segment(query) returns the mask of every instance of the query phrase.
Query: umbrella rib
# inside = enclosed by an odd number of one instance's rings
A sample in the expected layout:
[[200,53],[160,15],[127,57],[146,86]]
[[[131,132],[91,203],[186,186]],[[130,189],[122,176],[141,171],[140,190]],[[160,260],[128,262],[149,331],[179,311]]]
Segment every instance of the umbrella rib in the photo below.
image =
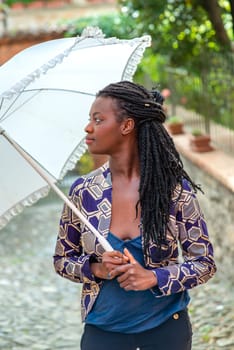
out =
[[16,108],[14,109],[7,115],[8,112],[12,107],[20,96],[20,94],[18,95],[3,114],[2,118],[0,119],[3,121],[10,117],[11,115],[25,104],[37,94],[41,91],[32,90],[32,91],[36,91],[36,93],[32,96],[31,96],[27,99],[20,105]]
[[59,91],[66,92],[70,93],[70,92],[79,94],[91,96],[95,96],[96,95],[91,93],[85,92],[84,92],[77,90],[73,90],[58,88],[40,88],[42,89],[37,90],[39,89],[28,89],[23,91],[28,92],[39,91],[37,92],[46,91]]
[[7,140],[20,154],[34,169],[47,183],[58,195],[68,206],[81,220],[87,226],[96,237],[99,241],[100,243],[106,251],[113,251],[113,249],[109,242],[105,239],[88,220],[78,209],[65,195],[55,184],[46,174],[43,170],[43,169],[32,157],[22,150],[22,148],[12,139],[10,137],[0,126],[0,134],[4,136]]
[[[18,110],[25,104],[33,98],[38,94],[43,91],[58,91],[81,94],[83,95],[90,96],[94,96],[95,98],[95,94],[74,90],[63,89],[53,88],[42,88],[40,89],[31,89],[23,90],[14,100],[3,114],[1,118],[1,121],[3,121],[10,117],[10,116]],[[13,108],[13,106],[22,93],[23,92],[36,92],[28,98],[21,104],[14,109]],[[3,100],[4,100],[3,98],[1,102],[0,109],[1,109],[3,105]],[[8,113],[10,109],[13,109],[12,110],[9,114]]]
[[[17,99],[19,98],[19,94],[14,100],[15,101],[12,101],[10,105],[7,109],[3,114],[1,118],[1,121],[3,121],[8,118],[4,118],[5,116],[12,107]],[[2,107],[4,102],[4,98],[2,98],[1,106],[0,110]]]
[[[4,98],[1,98],[0,108],[0,112],[1,111],[3,104]],[[0,119],[1,120],[2,120],[1,116]]]
[[[81,220],[98,239],[105,250],[109,251],[113,250],[108,241],[96,230],[82,213],[78,209],[60,190],[55,183],[58,180],[47,170],[22,147],[9,137],[2,128],[1,125],[6,120],[5,126],[12,130],[15,135],[19,134],[23,127],[25,132],[26,126],[37,126],[38,118],[43,117],[44,122],[52,109],[47,106],[56,105],[59,111],[57,115],[66,122],[64,115],[67,111],[65,102],[70,102],[77,103],[79,99],[84,101],[85,109],[84,114],[87,114],[87,100],[95,99],[96,93],[93,86],[92,91],[87,84],[87,75],[82,64],[87,68],[86,55],[81,61],[77,60],[73,61],[78,69],[83,68],[80,75],[74,75],[74,71],[70,65],[68,56],[79,55],[79,50],[106,47],[106,56],[108,64],[111,62],[113,66],[113,76],[118,76],[118,80],[131,80],[143,55],[145,48],[150,45],[151,38],[148,36],[128,40],[118,39],[114,37],[105,39],[105,36],[98,27],[88,27],[83,30],[81,37],[65,39],[56,42],[33,48],[30,52],[30,65],[25,64],[19,82],[14,69],[10,68],[23,64],[21,60],[9,66],[12,74],[6,81],[7,90],[1,94],[0,98],[0,136],[3,135],[10,143],[59,196]],[[75,148],[68,159],[60,170],[59,179],[63,177],[68,170],[73,167],[76,160],[85,147],[85,143],[81,142]],[[113,54],[116,59],[116,50],[111,48],[117,45],[118,56],[121,55],[122,49],[121,44],[123,44],[124,61],[120,60],[120,68],[115,60],[112,61]],[[65,68],[57,68],[63,75],[51,74],[45,77],[46,73],[63,63],[64,60]],[[96,79],[98,85],[110,78],[103,73],[103,77],[98,75]],[[33,60],[34,55],[38,56],[41,53],[40,48],[45,48],[45,55],[38,60]],[[96,61],[96,55],[91,51],[87,51],[87,55],[91,58],[91,64]],[[80,82],[80,89],[83,91],[78,91],[77,80]],[[96,69],[100,72],[100,67],[95,64]],[[74,86],[70,80],[74,77]],[[102,61],[105,72],[105,61]],[[4,78],[7,71],[8,67],[3,74]],[[121,48],[118,53],[118,43]],[[124,47],[126,43],[127,47],[126,53]],[[60,99],[61,105],[56,101]],[[82,79],[86,81],[82,85]],[[18,122],[19,127],[15,126]],[[109,50],[111,54],[109,58]]]

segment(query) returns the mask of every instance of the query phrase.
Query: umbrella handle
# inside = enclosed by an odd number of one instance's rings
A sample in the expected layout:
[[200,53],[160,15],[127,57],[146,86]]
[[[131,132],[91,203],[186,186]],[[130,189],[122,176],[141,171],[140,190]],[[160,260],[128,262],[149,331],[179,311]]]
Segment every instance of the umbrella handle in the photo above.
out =
[[[109,243],[95,228],[83,215],[77,208],[64,194],[55,184],[48,179],[49,181],[47,182],[52,188],[59,196],[81,220],[90,230],[97,238],[98,240],[105,250],[106,251],[113,251],[113,249],[111,245]],[[48,181],[45,179],[44,177],[45,181]]]
[[10,137],[0,126],[0,134],[2,134],[7,140],[20,154],[36,171],[48,184],[58,195],[70,208],[81,220],[90,230],[97,238],[105,250],[106,251],[113,251],[112,247],[109,243],[95,228],[83,215],[78,209],[66,196],[56,185],[45,173],[40,165],[33,160],[28,154],[24,152],[22,148],[12,139]]

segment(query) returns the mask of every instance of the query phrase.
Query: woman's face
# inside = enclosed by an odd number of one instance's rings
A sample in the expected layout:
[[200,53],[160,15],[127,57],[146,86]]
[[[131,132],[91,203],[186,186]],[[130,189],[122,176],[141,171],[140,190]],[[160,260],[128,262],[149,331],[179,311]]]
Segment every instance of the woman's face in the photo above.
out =
[[86,136],[86,143],[88,147],[90,152],[94,154],[106,154],[110,155],[118,151],[120,146],[123,141],[123,137],[122,133],[121,128],[123,122],[117,121],[115,103],[112,98],[106,97],[98,97],[94,102],[91,107],[90,112],[90,120],[85,128]]

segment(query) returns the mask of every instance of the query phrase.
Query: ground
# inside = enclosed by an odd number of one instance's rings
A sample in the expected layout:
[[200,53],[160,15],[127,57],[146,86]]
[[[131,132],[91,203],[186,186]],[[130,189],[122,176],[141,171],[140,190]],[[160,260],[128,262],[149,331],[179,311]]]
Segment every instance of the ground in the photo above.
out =
[[[0,282],[0,348],[4,350],[59,350],[78,349],[83,326],[81,322],[80,311],[80,285],[62,278],[56,274],[53,267],[52,260],[58,228],[58,222],[62,204],[53,194],[31,207],[27,208],[24,212],[14,219],[0,233],[0,251],[1,259]],[[218,270],[217,275],[206,284],[195,288],[190,292],[191,300],[189,310],[194,331],[193,342],[193,350],[234,350],[234,304],[233,289],[230,288],[229,283],[222,272]]]

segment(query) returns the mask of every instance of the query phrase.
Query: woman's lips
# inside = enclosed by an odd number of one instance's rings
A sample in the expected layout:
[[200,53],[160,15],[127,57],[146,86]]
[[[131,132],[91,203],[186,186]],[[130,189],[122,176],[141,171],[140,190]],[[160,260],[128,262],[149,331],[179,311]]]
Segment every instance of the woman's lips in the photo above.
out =
[[95,139],[87,138],[86,137],[85,141],[87,145],[90,145],[94,140]]

